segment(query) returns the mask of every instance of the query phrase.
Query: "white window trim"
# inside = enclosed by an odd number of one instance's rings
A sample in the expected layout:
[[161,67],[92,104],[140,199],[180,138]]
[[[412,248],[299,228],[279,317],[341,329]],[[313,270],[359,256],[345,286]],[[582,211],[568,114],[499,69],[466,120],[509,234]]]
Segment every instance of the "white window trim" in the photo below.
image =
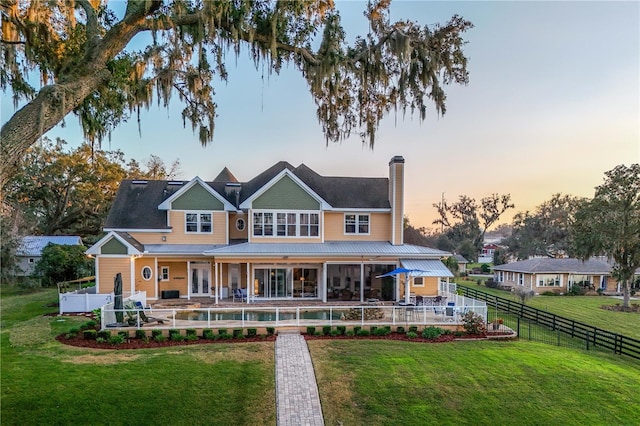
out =
[[[144,280],[147,281],[151,280],[151,279],[153,276],[153,272],[150,266],[144,266],[141,270],[141,275]],[[149,272],[149,278],[145,277],[145,270],[148,270]]]
[[[261,209],[251,211],[251,228],[250,230],[251,238],[268,238],[289,239],[293,238],[312,239],[320,238],[321,234],[321,212],[314,210],[282,210]],[[278,235],[278,214],[296,214],[295,235]],[[255,235],[255,214],[259,214],[263,215],[266,213],[272,214],[272,221],[271,225],[273,230],[271,235]],[[311,235],[303,236],[300,231],[301,227],[301,221],[300,219],[303,214],[309,215],[316,214],[318,217],[318,224],[307,224],[303,225],[305,227],[318,226],[318,235]],[[263,234],[264,232],[264,219],[262,222]],[[287,230],[290,225],[286,224]]]
[[[166,281],[168,281],[170,276],[169,269],[169,267],[168,266],[164,266],[162,267],[161,268],[161,272],[160,274],[161,280]],[[166,279],[165,277],[166,274]]]
[[[344,213],[343,220],[343,232],[345,236],[362,235],[371,235],[371,214],[369,213],[347,212],[349,213]],[[355,232],[351,233],[352,232],[347,232],[346,227],[347,224],[346,219],[346,215],[352,215],[356,217],[355,224]],[[364,233],[360,232],[360,216],[367,216],[368,232]]]
[[522,273],[518,273],[518,285],[524,286],[524,274]]
[[[246,221],[244,218],[237,218],[235,223],[236,229],[237,230],[241,232],[245,230],[247,226]],[[239,225],[241,223],[243,224],[241,229]]]
[[[536,287],[543,288],[561,288],[563,287],[563,283],[562,274],[538,274],[536,277]],[[540,281],[550,277],[553,277],[558,278],[558,285],[555,285],[555,278],[554,281],[554,285],[542,285],[541,286]]]
[[[213,229],[214,215],[212,211],[184,211],[184,230],[185,234],[213,234]],[[187,231],[187,216],[190,214],[195,214],[197,218],[197,225],[198,231]],[[201,231],[202,226],[201,215],[208,214],[211,218],[210,227],[211,225],[211,230],[206,232]]]
[[[413,287],[421,287],[421,288],[425,286],[425,277],[414,277],[413,280]],[[420,279],[422,283],[420,284],[418,284],[416,280]]]

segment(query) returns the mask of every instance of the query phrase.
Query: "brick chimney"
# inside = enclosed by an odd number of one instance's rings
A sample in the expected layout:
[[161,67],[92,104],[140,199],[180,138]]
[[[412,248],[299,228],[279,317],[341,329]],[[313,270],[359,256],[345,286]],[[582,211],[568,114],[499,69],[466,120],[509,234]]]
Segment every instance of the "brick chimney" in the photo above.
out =
[[402,156],[394,156],[389,163],[389,200],[391,207],[391,216],[392,224],[391,243],[394,245],[403,245],[404,197],[404,165],[405,161]]

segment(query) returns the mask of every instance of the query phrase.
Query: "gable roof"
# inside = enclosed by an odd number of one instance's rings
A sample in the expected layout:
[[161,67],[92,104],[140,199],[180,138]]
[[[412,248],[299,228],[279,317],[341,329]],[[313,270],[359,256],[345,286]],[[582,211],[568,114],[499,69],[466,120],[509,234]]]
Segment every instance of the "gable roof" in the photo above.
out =
[[50,243],[60,245],[82,245],[81,237],[77,236],[23,236],[16,250],[16,256],[41,256],[43,247]]
[[97,255],[101,254],[101,247],[111,240],[114,239],[123,244],[127,249],[127,254],[141,254],[144,250],[144,245],[142,244],[126,232],[111,231],[87,250],[84,252],[88,255]]
[[611,270],[611,266],[607,262],[593,259],[585,261],[573,258],[536,258],[499,265],[493,267],[493,271],[505,271],[525,273],[565,273],[588,274],[609,274]]
[[223,204],[226,211],[230,210],[235,211],[235,207],[211,186],[204,182],[200,177],[197,176],[183,186],[157,206],[159,210],[171,210],[171,203],[176,200],[192,188],[199,185],[215,198]]
[[[198,178],[204,187],[208,187],[222,199],[224,199],[225,209],[233,209],[229,206],[238,206],[251,197],[279,174],[286,170],[296,177],[314,193],[328,204],[322,207],[343,210],[353,209],[386,210],[390,209],[388,194],[389,183],[388,178],[354,177],[330,177],[322,176],[303,164],[296,168],[286,161],[280,161],[246,182],[239,182],[226,166],[212,182],[205,182]],[[157,208],[170,198],[179,196],[192,181],[136,180],[123,180],[121,183],[104,225],[105,230],[168,230],[166,212]],[[227,183],[237,184],[241,195],[237,198],[235,192],[224,190]]]

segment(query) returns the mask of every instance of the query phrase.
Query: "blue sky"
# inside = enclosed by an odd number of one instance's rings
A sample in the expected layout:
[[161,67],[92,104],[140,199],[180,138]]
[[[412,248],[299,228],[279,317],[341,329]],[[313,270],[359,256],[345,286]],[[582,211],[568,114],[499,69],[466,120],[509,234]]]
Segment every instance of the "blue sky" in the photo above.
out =
[[[102,148],[122,150],[127,157],[142,161],[153,153],[168,162],[180,158],[183,180],[197,175],[206,180],[214,178],[225,165],[241,180],[248,180],[277,161],[286,160],[295,166],[304,163],[321,174],[337,176],[386,176],[388,160],[396,154],[406,157],[405,213],[414,225],[430,227],[436,211],[431,204],[439,202],[443,192],[450,202],[463,194],[479,199],[492,193],[510,193],[517,208],[505,216],[507,222],[516,211],[530,210],[558,192],[581,196],[593,196],[593,188],[603,182],[604,172],[620,164],[640,162],[640,2],[457,2],[393,1],[391,19],[411,19],[423,24],[447,21],[456,12],[476,26],[466,34],[470,77],[469,86],[447,86],[447,115],[438,118],[433,108],[421,124],[417,118],[389,116],[381,125],[374,151],[362,145],[357,135],[340,144],[326,146],[305,81],[293,70],[285,69],[278,75],[269,75],[254,67],[246,55],[236,59],[229,54],[229,84],[217,84],[218,116],[213,143],[203,149],[189,127],[183,129],[180,103],[174,102],[169,110],[153,109],[142,114],[141,137],[135,119],[117,129]],[[337,2],[349,39],[366,32],[368,26],[362,15],[366,2]],[[74,147],[83,141],[74,116],[68,116],[66,128],[56,128],[48,133],[49,138],[62,137]],[[2,102],[2,122],[9,118],[13,109],[6,93]]]

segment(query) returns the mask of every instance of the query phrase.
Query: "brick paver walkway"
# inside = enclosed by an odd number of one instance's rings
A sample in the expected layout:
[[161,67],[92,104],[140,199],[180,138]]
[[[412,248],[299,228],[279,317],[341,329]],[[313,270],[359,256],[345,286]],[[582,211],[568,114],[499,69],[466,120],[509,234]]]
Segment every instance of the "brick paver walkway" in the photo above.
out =
[[309,351],[305,339],[298,333],[289,333],[283,332],[278,334],[276,341],[276,392],[277,426],[323,426],[324,424],[317,385]]

